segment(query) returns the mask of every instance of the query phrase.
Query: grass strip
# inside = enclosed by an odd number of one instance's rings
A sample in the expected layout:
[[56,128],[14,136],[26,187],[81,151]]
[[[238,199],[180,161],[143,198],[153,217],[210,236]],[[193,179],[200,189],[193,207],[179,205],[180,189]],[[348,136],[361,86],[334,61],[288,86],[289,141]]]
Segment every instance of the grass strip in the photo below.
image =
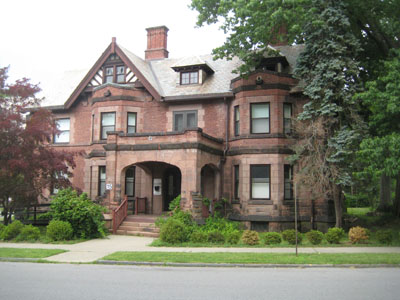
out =
[[19,248],[0,248],[0,257],[7,258],[44,258],[61,253],[66,252],[66,250],[56,249],[41,249]]
[[126,261],[142,262],[183,263],[204,263],[259,264],[400,264],[400,253],[355,253],[349,254],[345,253],[335,254],[328,253],[314,254],[299,254],[296,258],[295,254],[285,253],[214,253],[172,252],[116,252],[103,258],[103,260]]

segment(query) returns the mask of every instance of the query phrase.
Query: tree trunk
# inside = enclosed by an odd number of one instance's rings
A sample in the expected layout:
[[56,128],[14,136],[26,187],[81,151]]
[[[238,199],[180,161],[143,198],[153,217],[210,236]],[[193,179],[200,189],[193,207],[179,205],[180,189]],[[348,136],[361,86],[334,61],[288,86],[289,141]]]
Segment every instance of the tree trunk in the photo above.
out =
[[394,211],[393,211],[395,216],[400,217],[400,174],[398,174],[396,180],[396,187],[394,203]]
[[343,224],[342,225],[343,215],[343,207],[341,197],[341,188],[335,184],[333,182],[332,184],[332,194],[334,202],[335,210],[335,221],[336,219],[335,227],[341,228]]
[[391,194],[391,178],[385,174],[382,174],[380,180],[380,203],[377,209],[379,211],[386,212],[390,210]]

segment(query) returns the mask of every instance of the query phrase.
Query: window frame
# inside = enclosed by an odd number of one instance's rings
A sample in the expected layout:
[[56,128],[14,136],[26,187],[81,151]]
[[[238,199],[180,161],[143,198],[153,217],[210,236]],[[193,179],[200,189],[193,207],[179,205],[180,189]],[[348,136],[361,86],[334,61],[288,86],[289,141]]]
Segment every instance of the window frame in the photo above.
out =
[[109,126],[103,126],[103,115],[108,114],[114,114],[114,126],[113,124],[114,129],[108,131],[115,131],[116,127],[116,113],[115,111],[113,112],[101,112],[100,125],[100,140],[107,140],[107,134],[108,130],[106,133],[106,135],[104,138],[103,135],[103,127],[111,127]]
[[[195,70],[197,71],[185,71],[180,72],[180,85],[186,85],[199,84],[199,70]],[[187,74],[188,76],[187,83],[185,78],[185,83],[183,80],[183,75],[186,75]],[[196,74],[196,81],[192,81],[192,74]]]
[[[292,124],[291,120],[293,115],[293,107],[292,103],[283,103],[283,133],[289,135],[292,133]],[[290,118],[286,118],[285,115],[285,107],[289,107],[290,109]],[[287,128],[286,124],[286,120],[287,121],[289,125]]]
[[[118,63],[114,64],[107,64],[103,66],[103,75],[104,73],[103,80],[103,84],[108,83],[112,83],[122,84],[126,83],[126,72],[127,68],[124,64]],[[125,69],[124,70],[123,74],[121,73],[117,73],[119,67],[123,67]],[[118,81],[118,77],[119,75],[123,75],[124,79],[122,80],[124,81]],[[107,69],[111,69],[112,71],[112,75],[107,75]],[[109,82],[107,80],[107,78],[111,78],[113,79]]]
[[240,110],[239,105],[235,105],[237,106],[234,106],[234,136],[239,136],[240,134]]
[[[107,178],[106,173],[106,166],[98,166],[98,196],[104,196],[106,192],[106,182]],[[105,175],[104,181],[101,177],[102,174],[106,174]],[[104,190],[102,194],[102,186],[104,186]],[[104,173],[101,171],[104,170]]]
[[[136,133],[137,131],[137,113],[135,112],[128,112],[127,115],[127,131],[125,132],[130,133]],[[129,125],[129,115],[135,115],[135,125]],[[133,128],[132,127],[134,128],[134,132],[129,132],[129,128]]]
[[[68,120],[68,130],[59,130],[61,132],[58,134],[54,134],[53,139],[53,143],[56,144],[66,144],[70,143],[70,135],[71,123],[70,118],[58,118],[60,119],[55,119],[55,122],[58,130],[58,127],[57,121],[64,120]],[[59,137],[62,133],[66,133],[64,132],[68,132],[68,141],[66,142],[60,142],[56,141],[57,137]]]
[[[284,164],[284,200],[292,200],[294,199],[293,186],[293,165],[288,164]],[[287,178],[287,173],[290,176],[288,177]],[[289,188],[287,188],[287,185],[289,185]],[[289,195],[287,194],[289,191]]]
[[[193,129],[198,127],[198,111],[196,110],[188,110],[184,111],[173,111],[173,131],[176,132],[184,131],[189,129]],[[187,123],[187,115],[193,113],[195,114],[195,124],[197,124],[193,127],[189,127]],[[176,122],[176,116],[182,114],[183,116],[183,126],[181,130],[177,129]]]
[[[270,102],[260,102],[258,103],[250,103],[250,133],[253,134],[268,134],[271,132],[270,123],[270,114],[271,116],[270,109]],[[253,120],[258,120],[260,119],[266,119],[268,123],[268,131],[266,132],[256,132],[258,133],[253,132]],[[253,107],[256,106],[266,105],[267,104],[268,106],[268,117],[266,118],[253,118]]]
[[[271,200],[271,165],[269,164],[253,164],[251,165],[250,166],[250,199],[253,200]],[[253,195],[253,172],[254,174],[253,168],[256,167],[264,167],[268,168],[268,186],[269,194],[267,198],[254,198]]]
[[240,166],[238,165],[234,165],[234,199],[236,200],[240,200],[240,195],[239,191],[240,185]]
[[[130,167],[126,169],[125,174],[125,195],[129,197],[135,197],[135,191],[136,173],[136,166],[130,166]],[[129,169],[133,169],[133,177],[129,177],[129,178],[133,178],[132,185],[133,183],[132,191],[133,189],[133,193],[132,195],[128,195],[127,191],[128,181],[127,173]]]

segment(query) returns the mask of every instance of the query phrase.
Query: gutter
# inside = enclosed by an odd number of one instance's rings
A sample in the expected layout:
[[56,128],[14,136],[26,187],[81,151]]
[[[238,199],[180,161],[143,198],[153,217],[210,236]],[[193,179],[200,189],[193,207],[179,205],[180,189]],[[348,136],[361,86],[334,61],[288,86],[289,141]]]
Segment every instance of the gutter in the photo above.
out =
[[162,98],[162,101],[167,102],[173,102],[189,100],[203,100],[220,98],[224,98],[224,102],[226,98],[233,98],[234,96],[233,92],[227,92],[225,93],[220,93],[200,94],[185,95],[173,96],[167,96]]

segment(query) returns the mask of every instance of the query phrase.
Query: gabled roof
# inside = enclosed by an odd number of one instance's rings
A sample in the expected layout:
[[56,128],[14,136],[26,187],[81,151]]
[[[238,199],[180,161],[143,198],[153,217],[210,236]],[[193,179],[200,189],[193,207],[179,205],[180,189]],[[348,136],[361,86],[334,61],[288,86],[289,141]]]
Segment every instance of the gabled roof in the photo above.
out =
[[[221,59],[213,60],[212,55],[205,55],[181,58],[178,59],[168,58],[156,60],[144,60],[123,47],[117,44],[114,37],[111,43],[82,79],[82,71],[78,72],[69,72],[71,76],[67,76],[68,80],[64,80],[58,81],[57,86],[53,91],[62,91],[62,93],[51,93],[52,89],[47,89],[47,96],[61,97],[55,101],[51,98],[49,104],[61,104],[60,101],[66,100],[64,107],[66,109],[70,108],[73,104],[84,91],[111,54],[117,54],[122,61],[136,76],[136,77],[156,100],[177,100],[215,98],[229,96],[233,95],[231,88],[231,81],[239,76],[232,71],[239,67],[242,62],[236,57],[231,60]],[[209,74],[203,84],[186,85],[184,86],[180,85],[180,76],[179,71],[185,70],[189,66],[202,68]],[[287,60],[293,71],[296,59],[303,47],[301,46],[279,46],[273,47],[281,53]]]

